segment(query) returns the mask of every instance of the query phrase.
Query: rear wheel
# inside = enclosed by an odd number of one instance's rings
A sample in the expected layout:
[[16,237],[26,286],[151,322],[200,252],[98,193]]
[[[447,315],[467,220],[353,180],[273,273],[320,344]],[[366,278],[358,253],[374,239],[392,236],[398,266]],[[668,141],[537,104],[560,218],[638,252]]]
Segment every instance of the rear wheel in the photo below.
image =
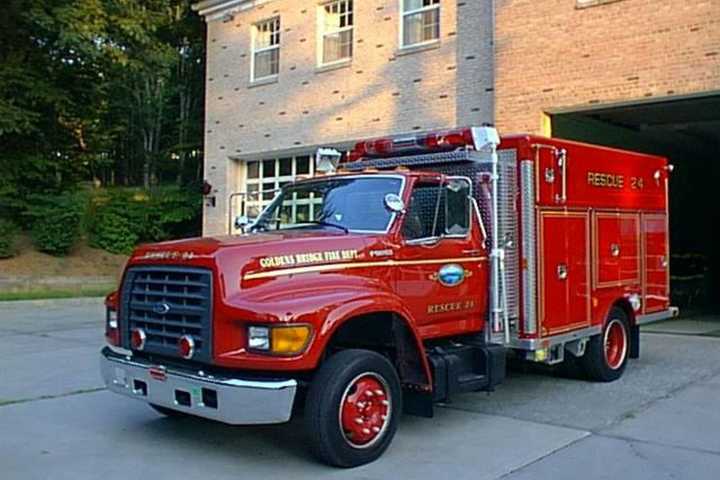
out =
[[580,363],[588,377],[593,380],[605,382],[613,381],[621,377],[626,367],[630,343],[628,319],[625,311],[617,307],[613,307],[610,312],[601,334],[595,336],[590,339],[584,356],[580,358]]
[[387,449],[396,431],[399,414],[402,410],[401,388],[395,369],[386,358],[375,352],[364,350],[346,350],[333,355],[320,367],[309,389],[305,409],[306,429],[311,441],[311,449],[318,458],[331,465],[341,467],[353,467],[374,461]]

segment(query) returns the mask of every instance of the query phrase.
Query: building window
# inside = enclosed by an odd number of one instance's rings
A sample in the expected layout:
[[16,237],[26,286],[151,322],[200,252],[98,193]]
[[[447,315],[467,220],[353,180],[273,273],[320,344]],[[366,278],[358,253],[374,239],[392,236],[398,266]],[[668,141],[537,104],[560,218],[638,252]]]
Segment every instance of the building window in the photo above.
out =
[[320,63],[324,65],[342,61],[348,60],[352,57],[353,39],[353,0],[338,0],[319,6],[319,31],[321,32],[320,47]]
[[401,27],[402,47],[407,47],[437,41],[440,34],[440,0],[402,0],[402,14]]
[[[303,155],[299,156],[251,161],[247,162],[245,172],[245,183],[246,195],[241,199],[244,205],[237,205],[245,217],[254,218],[268,205],[278,192],[281,187],[290,182],[294,181],[297,176],[310,176],[314,174],[314,163],[310,155]],[[299,198],[292,206],[290,217],[294,219],[299,218],[304,219],[313,218],[315,204],[314,199],[306,198]]]
[[253,25],[253,49],[252,80],[258,80],[277,76],[279,72],[280,46],[280,18],[276,17]]

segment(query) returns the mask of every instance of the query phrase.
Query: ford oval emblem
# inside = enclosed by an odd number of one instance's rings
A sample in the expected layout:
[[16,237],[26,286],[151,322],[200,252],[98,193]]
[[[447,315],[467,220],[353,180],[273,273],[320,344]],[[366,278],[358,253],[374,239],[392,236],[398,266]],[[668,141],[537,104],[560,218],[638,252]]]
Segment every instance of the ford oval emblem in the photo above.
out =
[[170,305],[166,303],[156,303],[152,308],[153,312],[160,315],[164,315],[168,313],[171,309]]
[[461,265],[457,264],[449,264],[443,266],[439,271],[437,277],[440,283],[445,286],[451,287],[460,285],[464,281],[465,275],[465,270]]

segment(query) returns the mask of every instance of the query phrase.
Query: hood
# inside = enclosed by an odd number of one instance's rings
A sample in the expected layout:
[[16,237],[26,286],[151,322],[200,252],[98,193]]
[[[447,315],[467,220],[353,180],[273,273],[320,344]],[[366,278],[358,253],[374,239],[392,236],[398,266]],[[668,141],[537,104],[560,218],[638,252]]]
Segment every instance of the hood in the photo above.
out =
[[291,230],[263,233],[254,233],[241,235],[195,238],[144,245],[137,248],[130,259],[130,265],[151,264],[175,264],[210,268],[216,271],[226,280],[240,276],[244,273],[284,268],[348,261],[365,258],[368,245],[374,243],[371,235],[357,234],[314,229],[310,230]]
[[326,246],[337,245],[364,246],[368,235],[316,230],[287,230],[274,232],[208,237],[201,237],[142,245],[135,250],[132,256],[132,260],[165,260],[202,258],[213,257],[223,252],[232,251],[237,252],[242,251],[253,254],[281,254],[305,252],[311,246]]

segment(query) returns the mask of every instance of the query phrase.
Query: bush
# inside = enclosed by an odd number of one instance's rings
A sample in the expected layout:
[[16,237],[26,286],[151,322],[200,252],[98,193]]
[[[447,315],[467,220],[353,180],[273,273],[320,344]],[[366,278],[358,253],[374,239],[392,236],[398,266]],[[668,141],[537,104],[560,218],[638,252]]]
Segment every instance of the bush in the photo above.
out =
[[130,220],[110,211],[101,214],[95,226],[95,230],[94,234],[91,238],[91,245],[108,251],[114,253],[130,254],[138,241],[138,236],[133,230]]
[[0,258],[8,258],[15,255],[14,246],[15,236],[17,232],[17,228],[14,223],[0,218]]
[[77,193],[72,192],[55,195],[32,195],[27,214],[31,219],[31,237],[36,248],[40,251],[59,256],[66,255],[78,239],[80,232],[80,223],[85,202],[85,198]]
[[86,223],[91,245],[113,252],[129,253],[137,242],[154,242],[200,234],[199,230],[202,199],[200,194],[176,187],[159,187],[150,191],[126,188],[109,189],[95,192],[91,202]]

